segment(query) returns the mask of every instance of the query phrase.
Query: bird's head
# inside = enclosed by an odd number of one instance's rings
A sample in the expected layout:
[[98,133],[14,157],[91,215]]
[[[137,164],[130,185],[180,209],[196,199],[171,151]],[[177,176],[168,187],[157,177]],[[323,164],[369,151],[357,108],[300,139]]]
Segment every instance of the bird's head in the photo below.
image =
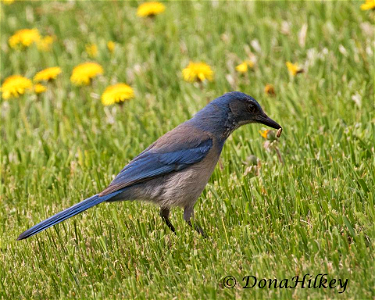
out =
[[260,123],[276,129],[282,128],[279,124],[267,116],[257,101],[252,97],[241,92],[231,92],[227,93],[211,102],[211,104],[224,109],[228,112],[228,115],[236,128],[243,125],[251,123]]
[[209,103],[206,107],[201,110],[189,121],[195,124],[195,126],[226,138],[237,128],[243,125],[251,123],[259,123],[278,129],[282,128],[279,124],[267,116],[257,101],[252,97],[240,92],[229,92],[220,97],[217,98]]

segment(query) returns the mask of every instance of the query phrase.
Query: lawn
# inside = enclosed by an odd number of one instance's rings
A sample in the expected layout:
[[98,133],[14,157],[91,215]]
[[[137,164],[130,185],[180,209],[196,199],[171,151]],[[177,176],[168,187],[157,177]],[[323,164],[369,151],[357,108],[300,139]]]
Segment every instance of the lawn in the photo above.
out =
[[[1,85],[9,76],[17,74],[32,80],[37,71],[50,67],[61,67],[62,73],[45,84],[47,90],[39,95],[29,90],[18,97],[0,99],[1,140],[0,223],[0,299],[106,298],[169,299],[374,299],[375,195],[374,11],[360,9],[362,2],[348,1],[332,2],[166,2],[165,11],[153,17],[138,17],[136,2],[80,2],[16,1],[0,8]],[[160,219],[158,207],[140,202],[123,202],[102,204],[26,240],[15,241],[20,233],[40,221],[104,189],[125,164],[163,134],[189,118],[210,101],[226,92],[240,90],[256,98],[269,116],[283,126],[283,135],[271,143],[258,132],[266,129],[263,125],[251,124],[240,128],[226,141],[220,162],[195,207],[196,217],[209,236],[205,240],[185,224],[181,208],[172,210],[171,219],[178,232],[175,236]],[[19,30],[36,28],[42,37],[51,36],[54,42],[44,49],[33,43],[29,46],[11,48],[9,38]],[[107,87],[118,82],[127,83],[134,91],[134,99],[105,107],[100,97]],[[77,86],[69,79],[76,65],[89,61],[99,63],[105,72],[91,80],[89,85]],[[213,72],[213,80],[193,83],[184,80],[182,71],[191,61],[208,63]],[[293,277],[314,279],[318,274],[326,274],[327,280],[348,280],[346,288],[309,288],[299,283],[294,289]],[[289,279],[289,287],[244,288],[247,276],[278,280]],[[224,277],[231,275],[238,283],[233,289],[225,287]],[[298,65],[299,73],[294,74],[286,67],[286,61]],[[235,68],[244,61],[250,61],[244,74]],[[265,93],[266,84],[273,85],[274,92]],[[257,156],[257,166],[251,166],[251,155]],[[107,46],[108,41],[114,42],[114,50],[110,51]],[[96,44],[97,52],[85,48]]]

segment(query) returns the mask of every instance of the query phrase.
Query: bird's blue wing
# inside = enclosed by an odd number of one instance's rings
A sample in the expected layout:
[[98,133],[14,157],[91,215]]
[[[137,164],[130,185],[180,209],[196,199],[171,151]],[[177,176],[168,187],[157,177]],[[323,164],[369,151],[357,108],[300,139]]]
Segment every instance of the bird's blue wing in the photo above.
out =
[[183,169],[190,165],[200,162],[207,154],[212,147],[213,143],[212,139],[205,135],[204,138],[181,138],[181,140],[169,141],[163,144],[163,140],[156,142],[134,159],[127,165],[122,170],[111,183],[99,196],[103,196],[114,192],[126,187],[149,180],[156,177],[165,175],[175,171],[178,171]]

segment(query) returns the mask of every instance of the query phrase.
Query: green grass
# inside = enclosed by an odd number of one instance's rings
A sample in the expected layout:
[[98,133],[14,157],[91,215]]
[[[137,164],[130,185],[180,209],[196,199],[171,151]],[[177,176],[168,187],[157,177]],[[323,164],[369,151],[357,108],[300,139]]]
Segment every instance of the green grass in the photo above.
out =
[[[136,15],[137,3],[75,2],[23,2],[1,7],[1,83],[8,75],[19,74],[31,78],[41,69],[59,65],[63,70],[57,81],[48,85],[48,91],[38,98],[29,94],[8,101],[0,100],[1,135],[0,230],[0,299],[38,298],[45,299],[63,298],[238,299],[299,299],[303,298],[374,299],[375,270],[374,265],[375,166],[374,81],[374,12],[359,10],[361,2],[282,2],[199,3],[179,2],[166,3],[166,12],[153,19],[139,19]],[[177,237],[168,230],[158,215],[158,207],[137,202],[103,204],[27,240],[16,242],[19,232],[103,189],[126,163],[161,135],[190,117],[210,100],[231,90],[240,90],[255,97],[271,117],[285,128],[277,145],[285,164],[280,163],[275,152],[263,149],[264,140],[259,134],[262,125],[248,125],[236,131],[226,143],[221,158],[222,168],[217,167],[195,208],[197,218],[210,237],[205,240],[184,224],[180,208],[172,211],[172,220],[178,231]],[[328,273],[328,278],[350,279],[346,291],[340,295],[338,289],[261,289],[223,288],[222,278],[232,274],[243,286],[242,278],[247,275],[280,280],[306,274]],[[105,74],[88,87],[74,87],[69,80],[72,67],[89,59],[85,51],[86,43],[97,43],[100,54],[95,60],[105,68]],[[57,38],[51,52],[42,53],[34,46],[21,51],[10,49],[7,40],[17,29],[37,27],[43,35],[54,34]],[[105,87],[114,82],[126,82],[134,88],[137,97],[123,106],[102,107],[99,98]],[[202,86],[184,82],[180,73],[190,60],[206,61],[214,69],[215,80]],[[234,67],[248,57],[250,50],[257,59],[256,67],[243,76],[236,73]],[[252,153],[262,162],[259,176],[245,175],[246,159]],[[285,61],[298,62],[306,71],[292,78],[285,67]],[[264,95],[264,86],[268,83],[275,85],[276,97]],[[299,33],[303,23],[308,25],[305,44],[299,42]],[[112,57],[106,49],[107,40],[116,41],[117,47]],[[351,99],[354,95],[362,100],[359,106]],[[255,39],[261,47],[260,53],[253,47]]]

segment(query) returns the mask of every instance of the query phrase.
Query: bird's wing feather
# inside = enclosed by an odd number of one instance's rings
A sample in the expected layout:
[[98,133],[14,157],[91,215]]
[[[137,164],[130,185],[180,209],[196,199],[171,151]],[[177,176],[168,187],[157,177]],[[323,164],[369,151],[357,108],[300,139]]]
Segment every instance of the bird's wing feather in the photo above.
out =
[[127,165],[121,171],[104,191],[98,195],[103,196],[109,194],[129,186],[149,180],[156,177],[165,175],[175,171],[181,170],[191,165],[201,161],[207,154],[212,147],[213,141],[211,137],[205,133],[200,132],[200,135],[188,135],[187,133],[193,129],[189,130],[183,127],[181,128],[177,127],[176,129],[166,134],[135,158]]

